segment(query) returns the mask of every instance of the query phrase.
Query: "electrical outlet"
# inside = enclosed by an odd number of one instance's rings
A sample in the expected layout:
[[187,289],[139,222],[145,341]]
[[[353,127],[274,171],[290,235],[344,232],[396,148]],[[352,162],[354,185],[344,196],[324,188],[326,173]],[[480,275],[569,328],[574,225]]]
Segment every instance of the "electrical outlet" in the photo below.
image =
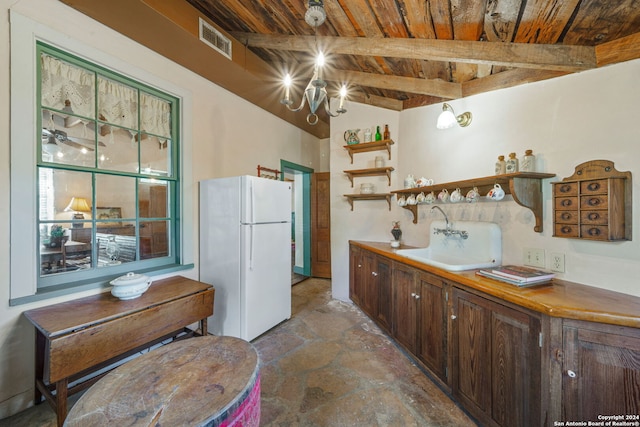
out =
[[550,270],[557,272],[565,272],[565,255],[562,253],[551,253],[550,258]]
[[523,264],[529,266],[541,268],[545,268],[545,258],[544,249],[534,248],[524,248],[523,253]]

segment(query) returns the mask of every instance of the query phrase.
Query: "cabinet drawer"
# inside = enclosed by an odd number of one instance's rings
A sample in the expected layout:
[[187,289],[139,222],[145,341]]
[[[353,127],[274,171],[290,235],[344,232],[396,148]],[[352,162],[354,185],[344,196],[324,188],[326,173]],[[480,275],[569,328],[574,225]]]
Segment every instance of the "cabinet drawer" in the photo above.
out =
[[555,209],[557,210],[578,210],[578,197],[558,197],[554,199]]
[[554,236],[559,237],[579,237],[579,229],[578,225],[566,224],[555,224],[554,231]]
[[581,209],[591,209],[589,210],[598,209],[607,209],[608,205],[608,197],[605,193],[604,195],[593,195],[581,196],[580,201],[580,205]]
[[554,196],[574,196],[578,194],[578,190],[579,186],[577,182],[563,182],[554,184]]
[[608,226],[604,225],[583,225],[580,227],[581,231],[581,237],[585,239],[600,240],[609,240],[609,230]]
[[582,195],[589,194],[606,194],[608,191],[608,179],[602,179],[600,180],[585,181],[580,183],[580,192]]
[[[603,225],[607,225],[609,220],[608,210],[594,210],[592,211],[582,211],[580,214],[580,219],[581,219],[580,223],[585,225],[590,224]],[[559,220],[555,222],[560,222]]]
[[562,224],[578,224],[578,220],[579,216],[577,211],[569,210],[560,210],[555,212],[555,223]]

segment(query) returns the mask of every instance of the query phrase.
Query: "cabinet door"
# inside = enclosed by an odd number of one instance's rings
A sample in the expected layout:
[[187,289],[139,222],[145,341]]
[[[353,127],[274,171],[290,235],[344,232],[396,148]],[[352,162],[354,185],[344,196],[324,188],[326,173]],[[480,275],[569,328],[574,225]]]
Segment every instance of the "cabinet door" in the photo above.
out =
[[446,322],[445,301],[443,281],[435,276],[420,271],[417,281],[418,306],[417,310],[418,326],[417,357],[433,372],[446,382]]
[[362,287],[361,308],[370,318],[375,319],[377,313],[378,301],[378,297],[376,263],[377,257],[374,253],[364,250],[363,249],[361,258],[362,262]]
[[408,350],[415,355],[416,351],[416,339],[417,335],[416,322],[416,314],[417,310],[416,297],[415,270],[411,268],[398,263],[394,263],[393,276],[393,308],[394,312],[393,333],[394,338]]
[[540,320],[526,313],[512,309],[472,294],[456,289],[454,293],[453,307],[452,334],[452,391],[474,415],[486,425],[503,426],[534,426],[540,424],[540,348],[538,343],[540,331]]
[[382,257],[378,257],[377,259],[376,274],[376,286],[378,290],[378,302],[376,319],[379,325],[388,332],[390,332],[392,327],[392,287],[391,266],[391,262],[389,259]]
[[350,246],[350,273],[349,294],[350,298],[356,305],[361,306],[361,299],[363,295],[363,269],[361,252],[362,252],[360,248],[355,246]]
[[[640,331],[636,329],[582,322],[565,320],[563,329],[564,343],[563,404],[563,419],[570,420],[598,421],[598,415],[623,415],[638,416],[640,412]],[[640,421],[636,417],[632,421]]]

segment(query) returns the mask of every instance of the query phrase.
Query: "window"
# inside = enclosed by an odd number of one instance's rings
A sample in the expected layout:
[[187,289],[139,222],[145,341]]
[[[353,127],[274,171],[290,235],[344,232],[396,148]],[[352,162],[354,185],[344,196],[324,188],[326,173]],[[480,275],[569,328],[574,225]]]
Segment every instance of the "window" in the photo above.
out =
[[38,290],[116,276],[128,271],[156,269],[179,263],[179,232],[177,219],[179,210],[178,132],[179,102],[175,97],[127,77],[39,42],[36,48],[38,71],[37,120],[36,181],[38,188],[36,229]]

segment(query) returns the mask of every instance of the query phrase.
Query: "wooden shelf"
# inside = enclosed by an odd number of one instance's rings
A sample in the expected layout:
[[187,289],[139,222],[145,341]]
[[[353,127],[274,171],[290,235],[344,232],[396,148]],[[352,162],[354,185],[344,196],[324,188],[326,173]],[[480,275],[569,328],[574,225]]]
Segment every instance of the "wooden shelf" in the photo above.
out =
[[352,212],[353,210],[353,202],[357,200],[386,200],[388,204],[390,211],[391,209],[391,201],[392,193],[374,193],[372,194],[345,194],[344,197],[346,197],[350,204]]
[[[556,177],[556,174],[529,172],[520,172],[508,174],[496,175],[459,181],[450,182],[428,186],[405,189],[392,191],[393,194],[398,194],[402,195],[413,194],[417,195],[421,192],[428,193],[432,191],[437,195],[441,190],[447,189],[450,193],[459,187],[464,196],[470,190],[476,187],[483,197],[496,183],[501,185],[506,194],[511,194],[516,203],[531,210],[534,215],[536,223],[533,230],[537,232],[542,232],[543,227],[542,218],[542,193],[541,180],[551,178]],[[402,207],[412,212],[414,218],[413,223],[417,223],[417,205],[410,205]]]
[[391,147],[394,143],[394,141],[390,139],[388,140],[384,140],[366,143],[362,143],[349,145],[345,145],[344,148],[348,150],[351,159],[351,163],[353,163],[353,155],[354,153],[374,151],[381,151],[386,150],[388,153],[388,157],[391,161]]
[[351,182],[351,186],[353,187],[353,177],[378,176],[382,176],[386,175],[388,179],[389,187],[391,184],[391,173],[395,169],[392,167],[384,167],[380,168],[373,168],[354,170],[345,170],[344,173],[347,174]]

